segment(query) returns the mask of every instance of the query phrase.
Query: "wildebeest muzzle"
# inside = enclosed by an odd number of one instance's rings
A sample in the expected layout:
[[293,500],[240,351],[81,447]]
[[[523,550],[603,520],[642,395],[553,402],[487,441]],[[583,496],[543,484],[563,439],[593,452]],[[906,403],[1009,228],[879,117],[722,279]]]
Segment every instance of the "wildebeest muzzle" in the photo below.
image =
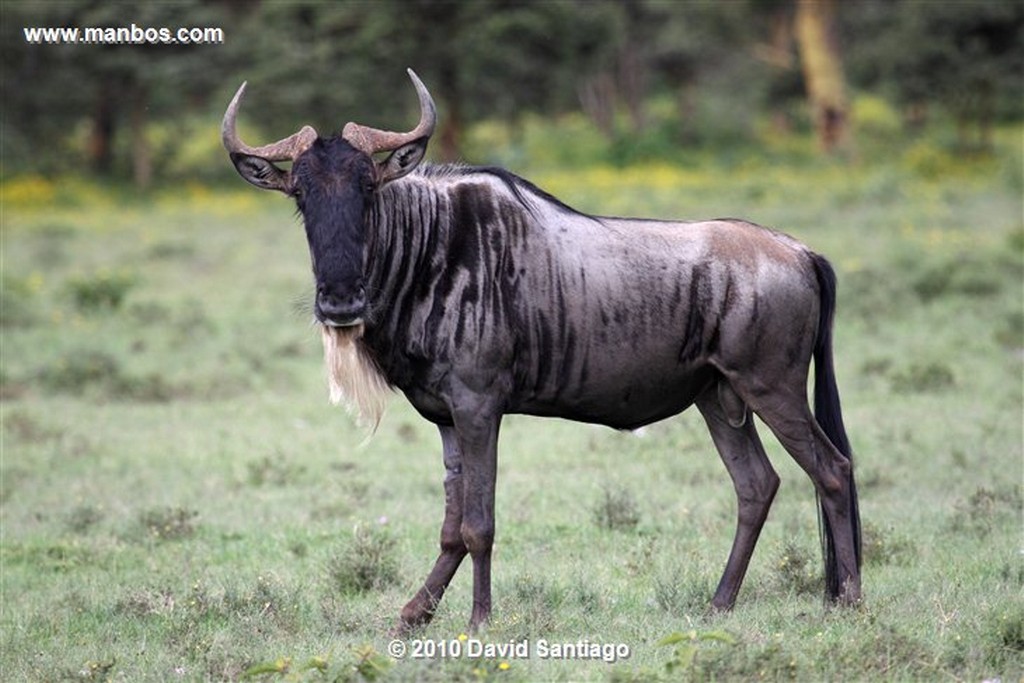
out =
[[344,327],[361,323],[366,309],[366,293],[361,281],[351,287],[345,288],[333,287],[320,283],[317,288],[314,311],[318,321],[327,326]]

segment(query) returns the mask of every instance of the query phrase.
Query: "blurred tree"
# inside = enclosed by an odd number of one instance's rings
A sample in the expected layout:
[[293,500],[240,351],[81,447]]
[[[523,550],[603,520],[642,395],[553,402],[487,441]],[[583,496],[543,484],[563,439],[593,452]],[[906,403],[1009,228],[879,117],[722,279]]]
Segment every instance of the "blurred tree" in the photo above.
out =
[[174,4],[142,3],[132,7],[130,22],[125,21],[125,6],[91,0],[64,0],[60,2],[4,3],[3,95],[5,156],[46,169],[66,169],[70,158],[62,144],[84,119],[88,124],[86,162],[90,170],[103,176],[119,173],[119,156],[136,184],[145,188],[153,177],[156,158],[147,132],[151,120],[172,118],[190,104],[194,96],[208,93],[221,76],[211,55],[221,45],[113,44],[28,44],[24,38],[23,27],[123,27],[131,23],[141,28],[221,25],[222,15],[216,6],[195,0],[183,0]]
[[[0,142],[3,146],[4,172],[12,161],[19,167],[31,165],[35,171],[41,164],[49,167],[67,134],[85,111],[93,110],[93,115],[107,122],[103,130],[112,135],[112,113],[99,110],[81,82],[82,70],[76,59],[77,51],[69,49],[41,49],[26,43],[22,30],[24,26],[47,25],[62,26],[70,12],[59,11],[59,5],[17,4],[0,2],[0,29],[3,33],[0,43],[0,106],[3,110],[3,130]],[[105,146],[97,151],[98,157],[104,154]]]
[[[783,114],[806,95],[814,105],[824,148],[842,139],[848,118],[845,70],[853,88],[887,91],[921,120],[930,107],[943,106],[960,122],[961,138],[985,145],[994,119],[1021,116],[1021,83],[1024,78],[1024,3],[992,0],[952,3],[922,3],[909,0],[747,0],[685,3],[660,0],[475,0],[422,0],[326,3],[314,0],[179,0],[156,3],[113,3],[96,0],[0,2],[0,99],[4,172],[11,168],[62,172],[70,168],[147,183],[165,174],[182,138],[198,120],[215,143],[215,128],[208,123],[244,79],[252,86],[243,126],[259,126],[266,137],[284,137],[306,122],[329,135],[350,119],[385,128],[407,127],[416,114],[416,101],[403,70],[411,65],[429,85],[442,113],[435,152],[445,160],[459,157],[464,127],[483,119],[499,119],[514,126],[527,112],[548,115],[581,108],[610,140],[613,158],[626,160],[647,154],[674,154],[680,143],[736,144],[766,108]],[[32,45],[23,40],[23,26],[127,26],[147,27],[218,26],[225,30],[223,45]],[[840,58],[836,28],[850,50]]]
[[797,101],[802,107],[807,95],[795,48],[794,4],[788,0],[769,0],[753,5],[755,13],[761,17],[765,27],[763,34],[753,43],[752,54],[768,67],[768,81],[764,103],[770,111],[773,128],[781,133],[789,133],[793,127],[793,108]]
[[470,3],[451,0],[411,0],[400,2],[323,4],[318,2],[262,3],[249,13],[240,29],[253,58],[245,67],[248,78],[276,96],[253,116],[268,126],[294,125],[296,112],[331,124],[320,131],[338,130],[348,118],[379,127],[400,127],[409,124],[410,111],[417,105],[404,70],[412,66],[428,85],[442,113],[436,153],[443,159],[458,159],[465,124],[482,118],[497,117],[511,122],[525,110],[548,111],[567,108],[574,100],[574,76],[600,48],[602,22],[589,19],[575,2],[522,3],[509,0],[479,0]]
[[1018,120],[1024,115],[1021,86],[1024,81],[1024,3],[998,0],[978,0],[971,2],[918,3],[907,1],[864,0],[844,6],[843,23],[848,34],[870,36],[872,40],[859,42],[851,66],[861,86],[886,91],[905,107],[907,123],[912,127],[923,127],[931,108],[937,107],[949,112],[957,120],[961,147],[990,147],[992,123],[999,118]]
[[614,48],[614,15],[598,3],[568,2],[541,2],[537,3],[494,2],[479,3],[478,7],[489,5],[465,32],[464,52],[461,58],[463,75],[471,101],[476,103],[471,112],[474,117],[495,116],[514,124],[524,111],[551,113],[577,107],[578,86],[581,80],[599,68],[605,58]]
[[[602,15],[608,27],[605,47],[591,63],[592,72],[581,71],[578,88],[583,109],[606,136],[626,145],[644,132],[652,122],[647,108],[652,94],[669,91],[676,99],[678,110],[675,141],[693,142],[701,135],[696,124],[697,94],[699,88],[706,93],[722,87],[737,101],[745,101],[760,89],[752,74],[758,68],[750,69],[747,49],[758,35],[759,21],[750,4],[744,2],[700,3],[674,3],[661,0],[637,0],[626,3],[615,0],[588,3],[586,10],[591,17]],[[624,109],[629,126],[625,134],[617,129],[615,113]],[[736,87],[734,78],[743,78],[744,88]]]
[[824,151],[832,152],[849,137],[849,104],[836,23],[836,0],[797,0],[795,16],[795,35],[798,46],[805,86],[819,143]]
[[696,114],[698,95],[723,89],[736,105],[761,97],[760,66],[752,63],[749,52],[763,29],[761,16],[751,9],[759,6],[737,2],[715,3],[667,3],[656,0],[647,0],[649,18],[652,23],[645,44],[654,76],[651,80],[674,95],[677,103],[677,142],[693,143],[702,136]]

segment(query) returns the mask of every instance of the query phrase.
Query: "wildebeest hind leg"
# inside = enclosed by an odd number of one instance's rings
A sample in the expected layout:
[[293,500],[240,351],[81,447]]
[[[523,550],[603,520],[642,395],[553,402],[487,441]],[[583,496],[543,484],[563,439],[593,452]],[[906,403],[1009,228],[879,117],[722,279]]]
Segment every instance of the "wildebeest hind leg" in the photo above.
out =
[[402,610],[398,630],[404,632],[430,621],[447,587],[468,551],[461,534],[463,499],[462,460],[453,427],[440,427],[446,473],[444,485],[446,503],[444,521],[441,528],[440,541],[441,552],[423,586]]
[[750,395],[749,405],[770,428],[788,452],[812,480],[819,495],[826,522],[825,537],[831,537],[829,555],[826,559],[826,578],[833,577],[828,587],[830,599],[847,604],[856,604],[861,599],[861,590],[856,528],[859,523],[854,517],[856,491],[853,487],[851,460],[834,446],[811,412],[802,383],[795,381],[790,384],[784,381],[774,384],[773,389]]
[[[738,502],[737,529],[727,564],[712,601],[712,606],[719,610],[730,610],[734,604],[758,538],[779,485],[779,478],[768,460],[756,431],[754,423],[746,414],[747,409],[723,377],[718,386],[713,385],[697,398],[696,404],[705,420],[714,442],[734,484]],[[737,405],[747,419],[737,419]]]

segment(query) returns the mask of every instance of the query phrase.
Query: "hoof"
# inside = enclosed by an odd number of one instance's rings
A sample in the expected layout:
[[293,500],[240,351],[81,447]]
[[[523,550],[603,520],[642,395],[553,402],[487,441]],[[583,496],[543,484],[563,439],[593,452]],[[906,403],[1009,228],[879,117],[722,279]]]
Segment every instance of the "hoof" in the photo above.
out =
[[430,622],[433,615],[432,613],[422,613],[415,615],[409,615],[404,611],[390,631],[390,636],[395,638],[408,637]]
[[409,624],[402,619],[399,619],[389,631],[387,635],[391,638],[406,638],[411,634],[415,627]]
[[862,596],[859,583],[853,579],[848,579],[843,585],[837,600],[838,604],[845,607],[858,607],[862,602]]
[[830,604],[842,608],[856,608],[862,605],[863,600],[858,579],[848,578],[842,585],[838,593],[834,595],[826,596],[826,604]]
[[418,595],[405,605],[400,614],[398,623],[392,631],[398,635],[407,635],[417,629],[429,623],[432,619],[434,615],[434,610],[430,604]]

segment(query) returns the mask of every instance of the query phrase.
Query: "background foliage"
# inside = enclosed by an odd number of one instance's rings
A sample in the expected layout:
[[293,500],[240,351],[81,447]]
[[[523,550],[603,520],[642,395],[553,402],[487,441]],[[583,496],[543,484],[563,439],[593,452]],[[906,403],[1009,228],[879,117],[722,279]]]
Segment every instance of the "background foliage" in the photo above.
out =
[[[465,155],[465,128],[480,121],[503,121],[515,132],[531,114],[549,118],[582,110],[609,141],[605,155],[614,162],[655,157],[672,160],[680,148],[748,140],[762,116],[770,116],[779,128],[807,126],[804,81],[815,50],[794,37],[793,19],[805,5],[829,7],[827,32],[834,40],[852,90],[885,96],[909,125],[921,125],[931,117],[950,114],[961,123],[961,145],[988,146],[993,123],[1021,118],[1019,86],[1024,74],[1024,5],[996,0],[952,2],[793,0],[713,2],[582,0],[540,2],[413,0],[406,2],[238,2],[234,0],[181,0],[167,4],[60,0],[3,3],[3,174],[33,171],[59,174],[71,169],[112,178],[133,176],[137,183],[224,174],[209,126],[243,78],[253,85],[244,121],[280,138],[308,120],[324,133],[338,131],[350,118],[379,126],[404,126],[414,105],[403,69],[413,65],[439,101],[443,126],[433,150],[447,160]],[[142,27],[223,27],[226,41],[219,45],[35,45],[25,41],[22,28],[35,26],[120,27],[130,22]]]

